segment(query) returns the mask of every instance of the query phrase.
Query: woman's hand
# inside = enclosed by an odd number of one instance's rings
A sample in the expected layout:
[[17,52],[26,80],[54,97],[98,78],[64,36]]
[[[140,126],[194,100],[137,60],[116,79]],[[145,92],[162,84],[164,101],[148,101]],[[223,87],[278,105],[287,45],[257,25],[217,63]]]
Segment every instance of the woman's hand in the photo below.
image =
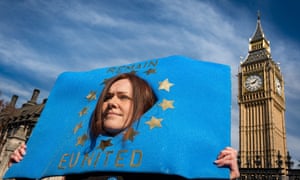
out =
[[21,161],[26,153],[27,146],[23,143],[10,155],[9,163],[8,161],[8,167],[10,167],[13,163],[17,163]]
[[216,162],[215,160],[215,164],[219,167],[221,167],[228,166],[230,170],[230,179],[234,179],[239,177],[240,175],[237,160],[237,151],[234,149],[230,147],[226,147],[226,148],[222,150],[218,156]]

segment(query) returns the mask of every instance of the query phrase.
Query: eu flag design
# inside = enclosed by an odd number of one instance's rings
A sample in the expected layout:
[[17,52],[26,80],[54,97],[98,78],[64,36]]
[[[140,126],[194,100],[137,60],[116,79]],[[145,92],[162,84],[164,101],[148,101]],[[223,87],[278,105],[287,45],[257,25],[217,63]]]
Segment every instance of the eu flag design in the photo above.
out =
[[[230,145],[231,103],[231,92],[230,67],[226,65],[193,59],[182,56],[170,56],[163,58],[147,60],[122,66],[109,67],[83,72],[64,72],[58,77],[39,120],[27,144],[27,153],[23,161],[14,165],[9,169],[4,178],[38,178],[88,172],[105,172],[156,173],[177,175],[189,178],[229,178],[229,170],[225,168],[219,168],[213,163],[221,150]],[[96,105],[97,100],[104,86],[105,80],[121,73],[133,72],[148,82],[153,89],[158,99],[154,106],[143,115],[128,131],[124,142],[122,134],[115,137],[99,136],[93,146],[88,134],[88,128],[91,116]]]

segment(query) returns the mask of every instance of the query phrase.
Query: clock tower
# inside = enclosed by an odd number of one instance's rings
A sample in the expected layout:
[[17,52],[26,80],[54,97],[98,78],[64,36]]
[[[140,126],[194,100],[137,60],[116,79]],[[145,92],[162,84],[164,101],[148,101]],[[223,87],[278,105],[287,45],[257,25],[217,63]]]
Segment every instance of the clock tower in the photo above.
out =
[[270,43],[266,38],[263,31],[260,19],[260,15],[258,14],[256,29],[249,41],[249,48],[247,57],[241,62],[238,74],[238,94],[239,116],[239,140],[240,162],[241,168],[278,168],[278,156],[280,155],[282,161],[281,168],[286,169],[285,161],[287,153],[285,119],[285,105],[284,80],[278,63],[273,60],[271,54]]

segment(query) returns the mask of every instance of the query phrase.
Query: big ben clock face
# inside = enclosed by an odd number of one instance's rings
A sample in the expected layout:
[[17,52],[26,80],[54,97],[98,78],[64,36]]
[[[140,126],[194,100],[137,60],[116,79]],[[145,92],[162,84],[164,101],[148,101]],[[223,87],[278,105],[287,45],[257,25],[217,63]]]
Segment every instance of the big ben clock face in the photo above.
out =
[[247,77],[245,81],[245,84],[244,85],[247,90],[253,92],[251,91],[255,91],[257,90],[262,86],[262,82],[263,82],[261,77],[258,75],[251,75]]
[[275,80],[275,87],[276,85],[275,89],[276,87],[276,91],[280,96],[281,94],[281,90],[282,90],[280,81],[277,77]]

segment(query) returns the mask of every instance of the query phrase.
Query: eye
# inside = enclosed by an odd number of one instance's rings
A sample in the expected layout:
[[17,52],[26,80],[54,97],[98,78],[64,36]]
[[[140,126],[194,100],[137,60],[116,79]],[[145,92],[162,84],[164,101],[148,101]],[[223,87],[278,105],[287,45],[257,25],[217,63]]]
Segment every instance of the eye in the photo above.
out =
[[131,100],[132,98],[127,95],[123,94],[118,96],[120,98],[118,99],[125,100]]
[[112,98],[114,95],[110,93],[107,93],[104,97],[104,101],[106,101]]

